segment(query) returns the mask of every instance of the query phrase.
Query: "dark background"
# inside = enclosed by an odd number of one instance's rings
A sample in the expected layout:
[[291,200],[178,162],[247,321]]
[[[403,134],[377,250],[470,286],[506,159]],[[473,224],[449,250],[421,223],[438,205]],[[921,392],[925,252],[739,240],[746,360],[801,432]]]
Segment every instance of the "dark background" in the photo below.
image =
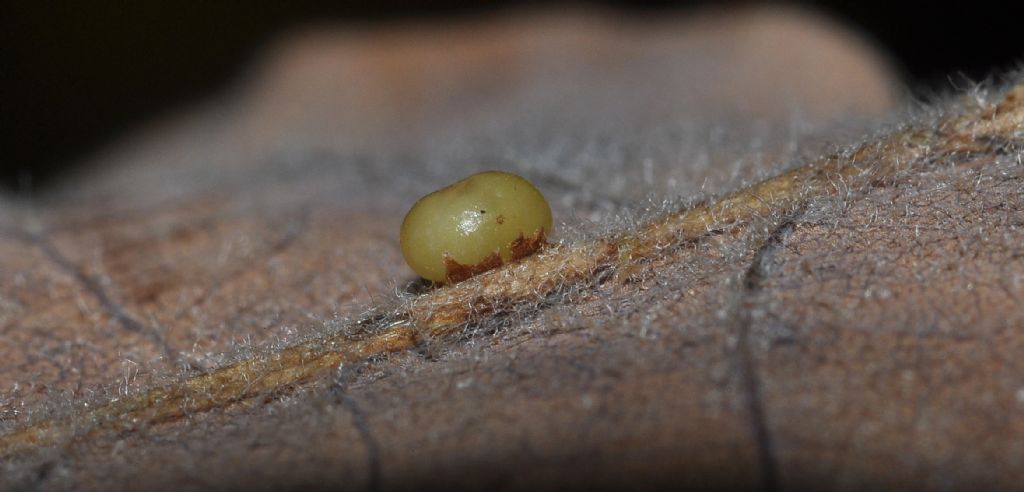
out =
[[[438,0],[432,1],[392,0],[336,2],[310,1],[277,2],[267,0],[244,2],[80,2],[58,5],[27,1],[1,10],[0,40],[3,60],[0,76],[0,142],[4,151],[0,165],[0,188],[26,193],[46,185],[77,161],[139,123],[222,88],[274,35],[295,24],[310,21],[346,21],[364,24],[385,23],[413,18],[429,20],[486,13],[504,9],[548,5],[552,2]],[[900,66],[909,89],[923,97],[1016,67],[1024,58],[1024,41],[1017,15],[998,2],[977,1],[946,5],[936,2],[877,4],[870,2],[832,0],[819,2],[789,2],[813,7],[848,23],[884,48]],[[576,1],[565,6],[595,5],[640,14],[690,9],[711,3],[655,1]]]

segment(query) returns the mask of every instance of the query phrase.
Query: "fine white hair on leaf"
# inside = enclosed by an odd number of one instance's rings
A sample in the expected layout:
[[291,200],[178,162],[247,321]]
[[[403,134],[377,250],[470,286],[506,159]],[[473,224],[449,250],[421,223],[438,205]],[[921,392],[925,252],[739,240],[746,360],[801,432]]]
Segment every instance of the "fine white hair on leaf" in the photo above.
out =
[[[843,305],[824,289],[819,297],[850,309],[835,311],[855,319],[874,297],[891,295],[882,279],[891,273],[940,276],[949,263],[933,257],[908,274],[898,258],[879,254],[871,272],[830,268],[829,258],[872,246],[851,227],[877,225],[892,229],[921,227],[914,217],[945,212],[929,205],[929,197],[948,191],[935,183],[914,187],[925,173],[947,173],[953,187],[971,183],[976,192],[1019,183],[1020,134],[996,149],[988,142],[964,142],[1002,156],[999,164],[982,170],[909,167],[911,162],[895,162],[874,181],[859,174],[834,172],[856,163],[861,151],[880,158],[871,145],[922,127],[927,132],[944,118],[990,107],[1003,91],[979,83],[954,101],[928,104],[889,122],[851,131],[842,122],[809,124],[797,118],[782,126],[724,118],[720,121],[682,117],[683,112],[650,115],[633,111],[634,97],[591,111],[584,102],[550,100],[542,93],[523,95],[522,108],[481,124],[440,128],[430,138],[391,148],[288,150],[272,155],[254,171],[228,177],[209,170],[209,189],[237,192],[219,218],[240,221],[269,216],[302,200],[331,211],[353,204],[394,215],[420,195],[459,176],[494,167],[525,174],[551,198],[560,232],[547,254],[553,266],[548,276],[509,270],[504,282],[474,278],[457,287],[458,297],[446,298],[446,291],[419,291],[394,278],[373,285],[353,273],[355,289],[370,292],[359,301],[318,310],[303,303],[282,300],[239,305],[269,321],[259,340],[226,332],[230,351],[191,353],[204,368],[152,375],[146,386],[138,382],[148,371],[144,363],[127,358],[122,380],[87,395],[56,394],[3,425],[10,433],[28,423],[50,422],[57,430],[48,445],[68,443],[97,429],[123,429],[121,421],[135,419],[127,428],[144,431],[161,423],[149,415],[154,406],[211,402],[193,409],[198,413],[221,404],[219,398],[275,400],[278,411],[300,420],[313,412],[287,390],[314,378],[302,369],[349,349],[330,364],[333,382],[344,389],[379,381],[424,378],[418,371],[437,371],[469,391],[473,364],[532,340],[555,343],[556,336],[583,330],[597,337],[609,332],[646,341],[621,357],[643,360],[642,349],[685,351],[688,340],[719,336],[717,312],[729,314],[759,245],[799,210],[801,226],[821,228],[822,256],[802,253],[811,277],[826,285],[861,282],[862,297]],[[723,223],[709,221],[695,240],[685,231],[655,226],[787,172],[800,172],[812,157],[837,155],[822,161],[833,174],[785,191],[794,198]],[[953,236],[934,229],[915,230],[915,240],[948,242],[957,255],[970,255],[972,242],[985,240],[968,221],[1001,220],[980,212],[987,204],[975,202]],[[413,344],[429,359],[450,362],[425,368],[403,352],[389,356],[375,348],[345,348],[367,337],[417,330],[412,337],[385,341],[406,349]],[[768,302],[757,313],[774,321],[766,328],[772,340],[791,336],[794,326],[815,326]],[[224,239],[224,257],[193,259],[201,265],[247,255],[273,241],[255,234]],[[690,322],[673,327],[682,341],[675,347],[657,347],[654,342],[669,336],[657,321],[685,317]],[[230,379],[202,378],[233,366],[251,387]],[[455,309],[462,317],[433,331],[431,321]],[[871,208],[889,211],[868,222],[846,220]],[[700,298],[704,309],[685,311],[676,300],[689,296]],[[278,323],[275,316],[290,310],[300,310],[302,321]],[[950,330],[953,314],[943,313],[929,329]],[[572,265],[602,255],[593,272]],[[115,415],[81,410],[112,403]],[[280,386],[259,386],[271,372],[281,379]],[[575,370],[613,369],[615,360]],[[215,337],[219,327],[207,327],[196,339]],[[526,285],[513,294],[502,288],[517,281]],[[859,324],[900,321],[863,317]],[[641,252],[634,258],[617,254],[629,247]],[[772,278],[794,293],[803,287]],[[768,277],[778,265],[762,258]],[[102,261],[95,260],[98,276],[107,278]],[[941,145],[942,139],[928,133],[928,144]],[[886,189],[863,199],[868,187]],[[616,255],[595,245],[615,244]],[[9,433],[3,449],[16,448]],[[937,157],[952,160],[958,148]],[[275,439],[289,440],[287,433],[270,433]],[[509,360],[516,371],[533,370]],[[174,392],[190,384],[196,393]],[[764,197],[743,203],[756,208]],[[295,371],[279,376],[280,367]]]

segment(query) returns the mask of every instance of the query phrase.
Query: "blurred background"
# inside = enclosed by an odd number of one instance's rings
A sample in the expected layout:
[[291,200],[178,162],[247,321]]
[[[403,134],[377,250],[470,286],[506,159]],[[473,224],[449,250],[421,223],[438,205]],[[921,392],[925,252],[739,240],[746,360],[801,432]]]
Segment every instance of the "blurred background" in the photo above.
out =
[[[337,23],[371,27],[412,21],[429,23],[507,11],[557,7],[594,8],[626,16],[656,16],[666,12],[681,13],[721,2],[645,1],[534,2],[503,0],[438,0],[427,2],[408,0],[380,0],[372,2],[299,0],[288,2],[254,1],[243,4],[231,2],[68,2],[58,6],[41,2],[21,2],[6,6],[0,36],[3,63],[0,75],[0,106],[4,155],[0,170],[0,190],[28,193],[43,187],[131,129],[216,94],[238,78],[257,55],[285,31],[308,23]],[[788,2],[813,9],[842,22],[887,53],[897,67],[910,94],[924,99],[1013,68],[1024,58],[1024,37],[1020,36],[1017,17],[996,2],[971,2],[952,9],[929,2],[869,2],[829,0],[818,2]]]

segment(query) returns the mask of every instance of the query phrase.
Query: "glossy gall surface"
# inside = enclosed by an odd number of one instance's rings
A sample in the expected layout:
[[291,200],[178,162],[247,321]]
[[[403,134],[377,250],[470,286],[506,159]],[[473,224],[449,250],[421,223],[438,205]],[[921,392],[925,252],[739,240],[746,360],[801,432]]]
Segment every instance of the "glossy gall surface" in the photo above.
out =
[[401,248],[406,261],[417,274],[436,283],[456,282],[533,253],[543,245],[552,228],[551,210],[543,195],[528,180],[513,174],[496,171],[487,171],[470,176],[421,198],[406,215],[401,228]]

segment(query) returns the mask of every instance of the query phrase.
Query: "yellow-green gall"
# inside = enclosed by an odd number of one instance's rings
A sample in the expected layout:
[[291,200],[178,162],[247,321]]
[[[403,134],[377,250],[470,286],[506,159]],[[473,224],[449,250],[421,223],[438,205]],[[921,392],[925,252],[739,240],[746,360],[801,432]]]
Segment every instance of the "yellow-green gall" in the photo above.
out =
[[436,283],[456,282],[533,253],[543,245],[552,227],[551,209],[543,196],[528,180],[513,174],[496,171],[489,171],[472,175],[446,187],[428,194],[415,203],[406,216],[401,227],[400,243],[405,260],[416,273]]

